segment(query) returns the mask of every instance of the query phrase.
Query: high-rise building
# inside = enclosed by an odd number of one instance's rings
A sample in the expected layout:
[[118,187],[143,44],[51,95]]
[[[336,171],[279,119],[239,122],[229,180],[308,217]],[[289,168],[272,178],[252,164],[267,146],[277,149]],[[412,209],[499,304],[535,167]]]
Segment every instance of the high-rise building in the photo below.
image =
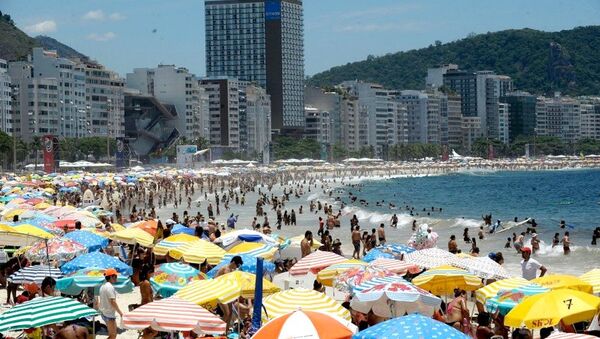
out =
[[537,135],[557,137],[568,143],[574,143],[579,139],[580,129],[580,106],[579,101],[569,97],[564,97],[557,93],[552,98],[540,97],[537,98],[536,107],[536,121]]
[[450,70],[458,70],[458,65],[454,64],[447,64],[439,66],[438,67],[428,68],[427,72],[426,83],[426,88],[431,88],[435,89],[444,86],[444,75]]
[[329,112],[327,111],[323,111],[317,108],[308,106],[305,109],[306,118],[305,137],[315,140],[322,145],[331,145],[331,129],[332,125]]
[[160,65],[156,68],[135,68],[133,72],[126,75],[127,79],[127,87],[138,90],[141,94],[153,96],[162,103],[176,106],[177,116],[177,129],[184,138],[191,142],[201,137],[207,137],[208,135],[201,125],[202,123],[202,113],[205,109],[201,91],[196,77],[185,68],[172,65]]
[[509,118],[509,140],[510,142],[514,141],[517,137],[522,136],[526,137],[535,135],[536,121],[536,96],[524,91],[516,91],[514,92],[507,93],[502,97],[500,98],[500,102],[508,104]]
[[576,99],[580,100],[580,117],[581,121],[580,126],[580,139],[591,139],[600,140],[600,97],[580,97]]
[[124,136],[124,88],[125,80],[115,72],[107,69],[103,66],[97,63],[91,62],[84,62],[85,77],[86,85],[86,107],[88,136],[95,136],[115,138]]
[[246,132],[248,143],[248,154],[262,155],[263,163],[269,163],[269,145],[271,141],[271,105],[269,96],[264,89],[255,85],[249,85],[245,87],[246,109]]
[[340,105],[341,135],[341,143],[346,150],[354,152],[358,151],[362,148],[368,146],[368,112],[366,106],[360,105],[358,98],[353,96],[346,95],[342,99]]
[[11,85],[11,79],[8,73],[8,65],[6,61],[0,58],[0,131],[4,132],[8,134],[12,134],[12,117],[11,92],[12,94]]
[[450,148],[454,149],[462,147],[463,143],[462,121],[461,104],[461,99],[459,95],[455,94],[447,94],[447,143]]
[[481,121],[479,117],[462,117],[462,132],[463,136],[462,145],[465,150],[470,151],[475,141],[483,136],[482,127]]
[[218,78],[206,78],[199,81],[200,86],[205,90],[209,97],[209,141],[210,145],[228,147],[236,151],[240,151],[240,123],[239,119],[240,105],[240,89],[245,86],[245,82],[241,82],[237,79],[225,77]]
[[401,103],[406,107],[408,120],[408,143],[417,143],[446,144],[448,137],[448,97],[444,94],[436,90],[421,91],[411,90],[400,91],[398,98]]
[[509,104],[503,103],[497,103],[498,117],[498,130],[497,139],[503,143],[508,144],[510,140],[509,135],[510,137],[510,123]]
[[304,127],[305,119],[303,91],[304,87],[303,5],[301,0],[205,0],[206,69],[209,77],[229,76],[256,83],[266,89],[271,98],[272,116],[272,129],[282,132],[299,133]]
[[475,73],[456,69],[448,69],[447,71],[443,76],[443,85],[461,96],[461,110],[464,117],[474,117],[478,116],[477,107],[477,79]]
[[512,91],[512,80],[509,76],[497,75],[491,71],[480,71],[475,72],[477,88],[477,116],[480,116],[484,136],[494,139],[500,139],[499,126],[499,98]]

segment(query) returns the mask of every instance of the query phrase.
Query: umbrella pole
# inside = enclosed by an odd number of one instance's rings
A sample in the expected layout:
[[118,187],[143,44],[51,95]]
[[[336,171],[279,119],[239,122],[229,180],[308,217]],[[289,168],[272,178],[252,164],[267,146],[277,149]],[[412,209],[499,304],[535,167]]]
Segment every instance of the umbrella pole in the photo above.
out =
[[94,339],[95,337],[95,314],[92,318],[92,338]]

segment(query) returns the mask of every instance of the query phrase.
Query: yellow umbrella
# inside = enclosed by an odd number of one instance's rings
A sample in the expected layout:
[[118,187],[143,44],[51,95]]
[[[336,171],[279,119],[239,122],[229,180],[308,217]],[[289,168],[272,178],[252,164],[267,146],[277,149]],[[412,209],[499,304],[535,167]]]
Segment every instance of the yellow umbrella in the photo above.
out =
[[194,303],[204,307],[214,308],[217,303],[227,304],[237,299],[241,294],[241,286],[235,282],[229,280],[225,281],[221,280],[210,279],[208,280],[200,280],[194,281],[178,291],[175,295],[180,298]]
[[206,259],[209,265],[216,265],[220,263],[226,253],[226,251],[214,244],[205,240],[197,239],[196,241],[188,243],[182,246],[173,249],[168,252],[170,256],[178,260],[182,259],[186,262],[189,263],[202,264]]
[[45,188],[44,191],[50,194],[54,194],[55,192],[56,191],[52,188]]
[[128,244],[138,244],[144,247],[151,247],[154,241],[154,237],[148,233],[140,229],[134,228],[130,228],[110,234],[109,238],[113,240]]
[[[295,246],[299,247],[301,243],[305,236],[304,235],[300,235],[288,239],[290,244],[290,246]],[[322,245],[318,240],[314,239],[313,240],[313,244],[311,248],[312,250],[316,250],[322,246]]]
[[3,218],[5,219],[3,220],[12,221],[14,217],[15,216],[19,216],[28,210],[16,208],[18,209],[13,209],[4,214]]
[[35,208],[35,209],[39,210],[43,210],[51,206],[51,205],[45,202],[40,202],[42,203],[39,203],[34,206]]
[[[245,298],[253,298],[254,296],[256,280],[256,275],[251,273],[239,271],[235,271],[225,274],[213,280],[220,281],[226,280],[234,282],[241,286],[241,295]],[[263,278],[263,295],[269,295],[280,291],[280,288],[276,286],[271,282]]]
[[170,250],[175,249],[173,248],[179,247],[191,242],[198,240],[198,238],[194,236],[187,234],[182,233],[170,236],[161,241],[155,246],[153,250],[156,255],[164,256],[168,254]]
[[557,274],[555,275],[547,275],[532,280],[531,282],[536,283],[542,286],[553,290],[566,288],[568,289],[577,290],[588,293],[592,293],[593,289],[592,285],[574,276],[568,275],[563,275]]
[[523,286],[530,284],[531,282],[523,278],[518,277],[500,280],[495,282],[478,289],[475,293],[477,301],[485,305],[486,301],[491,298],[496,296],[500,290],[511,290]]
[[332,286],[334,278],[341,273],[351,268],[363,266],[367,266],[369,264],[361,260],[354,259],[350,259],[343,262],[336,264],[334,264],[318,272],[317,276],[317,280],[326,286]]
[[21,255],[28,251],[33,246],[22,246],[17,250],[13,252],[13,256],[16,256]]
[[582,280],[592,285],[594,294],[600,294],[600,269],[596,268],[591,270],[584,274],[579,277]]
[[125,227],[120,224],[116,223],[111,223],[111,226],[112,228],[115,232],[125,230],[123,229],[127,229]]
[[412,280],[413,284],[431,292],[436,295],[448,295],[453,293],[454,289],[462,289],[468,291],[472,291],[477,289],[482,286],[481,278],[478,277],[464,270],[449,266],[438,266],[440,267],[433,268],[421,274]]
[[511,310],[505,317],[504,324],[511,327],[519,327],[524,326],[531,329],[536,329],[554,326],[561,322],[567,325],[592,319],[598,311],[600,307],[600,298],[584,292],[564,288],[528,297]]
[[265,298],[263,304],[267,314],[263,311],[263,321],[267,322],[269,320],[277,317],[297,310],[300,308],[304,310],[315,311],[331,314],[350,321],[350,312],[346,309],[337,301],[323,293],[307,289],[299,288],[284,291],[276,293]]
[[275,253],[277,252],[278,248],[263,243],[253,242],[242,242],[229,249],[227,253],[234,254],[247,254],[256,257],[260,257],[270,261],[272,261]]
[[29,224],[22,224],[20,225],[14,226],[13,229],[22,234],[33,236],[40,238],[49,239],[54,237],[54,235],[39,228]]

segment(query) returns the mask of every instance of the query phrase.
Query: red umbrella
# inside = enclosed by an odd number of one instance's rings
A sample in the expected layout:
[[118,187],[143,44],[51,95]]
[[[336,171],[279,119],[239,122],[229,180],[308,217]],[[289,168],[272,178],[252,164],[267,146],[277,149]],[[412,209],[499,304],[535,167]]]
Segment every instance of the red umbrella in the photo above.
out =
[[75,228],[75,226],[76,220],[66,219],[64,220],[58,220],[52,223],[52,227],[55,228],[64,229],[65,225],[69,230],[74,230]]

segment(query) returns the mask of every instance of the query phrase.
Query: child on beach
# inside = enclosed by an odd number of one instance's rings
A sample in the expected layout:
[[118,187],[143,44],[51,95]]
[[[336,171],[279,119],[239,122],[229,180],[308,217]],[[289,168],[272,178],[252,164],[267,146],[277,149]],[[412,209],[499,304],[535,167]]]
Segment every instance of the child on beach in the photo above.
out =
[[508,236],[507,241],[504,247],[505,248],[511,248],[511,238],[509,237]]

